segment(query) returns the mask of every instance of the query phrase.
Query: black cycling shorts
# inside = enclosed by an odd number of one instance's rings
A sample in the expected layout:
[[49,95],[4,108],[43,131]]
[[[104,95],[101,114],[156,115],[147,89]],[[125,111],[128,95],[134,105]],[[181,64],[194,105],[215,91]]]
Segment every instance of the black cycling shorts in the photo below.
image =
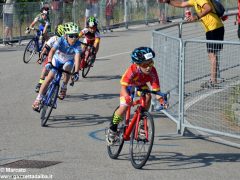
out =
[[[223,41],[224,39],[224,27],[220,27],[220,28],[210,31],[206,32],[206,39],[209,40],[216,40]],[[218,43],[207,43],[207,52],[210,53],[215,53],[219,51],[223,48],[223,44],[221,43],[222,44]]]

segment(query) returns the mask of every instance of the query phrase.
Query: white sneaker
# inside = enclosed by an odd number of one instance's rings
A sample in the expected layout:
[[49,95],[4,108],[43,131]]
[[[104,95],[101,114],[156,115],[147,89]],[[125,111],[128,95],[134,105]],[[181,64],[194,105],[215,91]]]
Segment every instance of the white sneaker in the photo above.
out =
[[108,129],[108,131],[106,135],[106,140],[108,145],[113,145],[117,140],[118,139],[117,132],[115,132],[110,129]]

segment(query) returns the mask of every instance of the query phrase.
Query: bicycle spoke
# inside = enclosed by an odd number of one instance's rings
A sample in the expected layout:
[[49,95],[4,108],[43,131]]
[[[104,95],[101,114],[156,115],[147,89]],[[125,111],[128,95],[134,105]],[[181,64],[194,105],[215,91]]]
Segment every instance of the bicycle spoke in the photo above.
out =
[[[141,126],[139,122],[139,128],[134,128],[134,129],[131,136],[130,145],[131,162],[134,167],[138,169],[142,168],[145,164],[149,157],[151,152],[154,139],[154,124],[153,120],[151,116],[148,112],[144,112],[144,114],[141,119],[141,121],[145,121],[144,124],[144,135],[140,130],[142,127]],[[138,136],[136,137],[135,138],[135,133],[136,129],[138,132],[137,131]]]
[[32,39],[27,45],[24,52],[23,59],[24,63],[28,63],[36,53],[35,49],[36,45],[34,40]]
[[[122,149],[124,142],[123,136],[124,128],[124,124],[123,122],[125,121],[123,121],[119,123],[118,128],[118,135],[117,135],[118,137],[116,142],[115,142],[111,145],[107,145],[107,149],[109,157],[113,159],[116,159],[119,155]],[[114,112],[113,114],[115,113],[116,109]],[[115,108],[117,109],[119,107]]]

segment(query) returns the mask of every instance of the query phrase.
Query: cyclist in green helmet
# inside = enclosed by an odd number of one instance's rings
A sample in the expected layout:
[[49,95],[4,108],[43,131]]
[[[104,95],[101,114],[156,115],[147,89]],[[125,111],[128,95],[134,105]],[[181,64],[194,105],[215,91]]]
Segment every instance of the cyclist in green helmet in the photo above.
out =
[[[93,52],[94,60],[95,60],[97,52],[98,52],[100,43],[100,33],[98,29],[98,23],[96,18],[94,17],[89,17],[89,19],[87,21],[87,26],[83,29],[80,31],[79,38],[84,37],[83,42],[89,45],[93,46]],[[82,52],[83,50],[82,56],[86,55],[85,54],[86,47],[83,44],[82,48]]]
[[[35,92],[37,92],[38,93],[41,86],[45,78],[45,77],[48,73],[48,72],[45,67],[45,66],[47,62],[47,56],[50,50],[53,45],[58,39],[60,37],[63,35],[64,35],[64,26],[61,24],[60,24],[56,27],[55,31],[55,35],[53,36],[46,42],[45,43],[43,47],[42,51],[40,55],[40,59],[38,61],[39,65],[40,64],[42,63],[42,59],[44,62],[43,62],[43,66],[39,81],[35,88]],[[43,60],[43,58],[45,55],[45,59]]]

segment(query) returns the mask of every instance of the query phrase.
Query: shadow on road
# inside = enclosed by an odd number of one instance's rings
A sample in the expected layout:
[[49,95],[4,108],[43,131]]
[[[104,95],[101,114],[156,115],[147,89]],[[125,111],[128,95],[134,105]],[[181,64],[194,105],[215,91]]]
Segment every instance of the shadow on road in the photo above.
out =
[[90,76],[84,79],[91,79],[91,83],[93,81],[97,81],[112,80],[119,79],[120,81],[121,77],[120,75],[115,75],[111,76],[112,75],[108,76]]
[[51,116],[48,122],[47,123],[47,127],[56,128],[62,128],[77,127],[92,126],[101,124],[107,121],[109,121],[110,117],[102,117],[98,115],[94,114],[70,114],[68,115],[61,115]]
[[[209,166],[215,163],[220,162],[218,163],[228,162],[232,163],[236,162],[240,163],[240,153],[215,153],[217,154],[211,153],[201,153],[194,155],[191,156],[182,154],[183,153],[169,152],[155,152],[150,154],[152,155],[150,156],[148,161],[146,167],[150,167],[151,170],[180,170],[198,168]],[[149,166],[153,166],[157,168],[156,169],[151,167]]]
[[74,94],[68,95],[66,99],[64,101],[75,102],[84,101],[91,100],[95,99],[94,100],[108,99],[112,99],[120,96],[118,95],[120,94],[95,94],[91,95],[83,93],[79,94]]

